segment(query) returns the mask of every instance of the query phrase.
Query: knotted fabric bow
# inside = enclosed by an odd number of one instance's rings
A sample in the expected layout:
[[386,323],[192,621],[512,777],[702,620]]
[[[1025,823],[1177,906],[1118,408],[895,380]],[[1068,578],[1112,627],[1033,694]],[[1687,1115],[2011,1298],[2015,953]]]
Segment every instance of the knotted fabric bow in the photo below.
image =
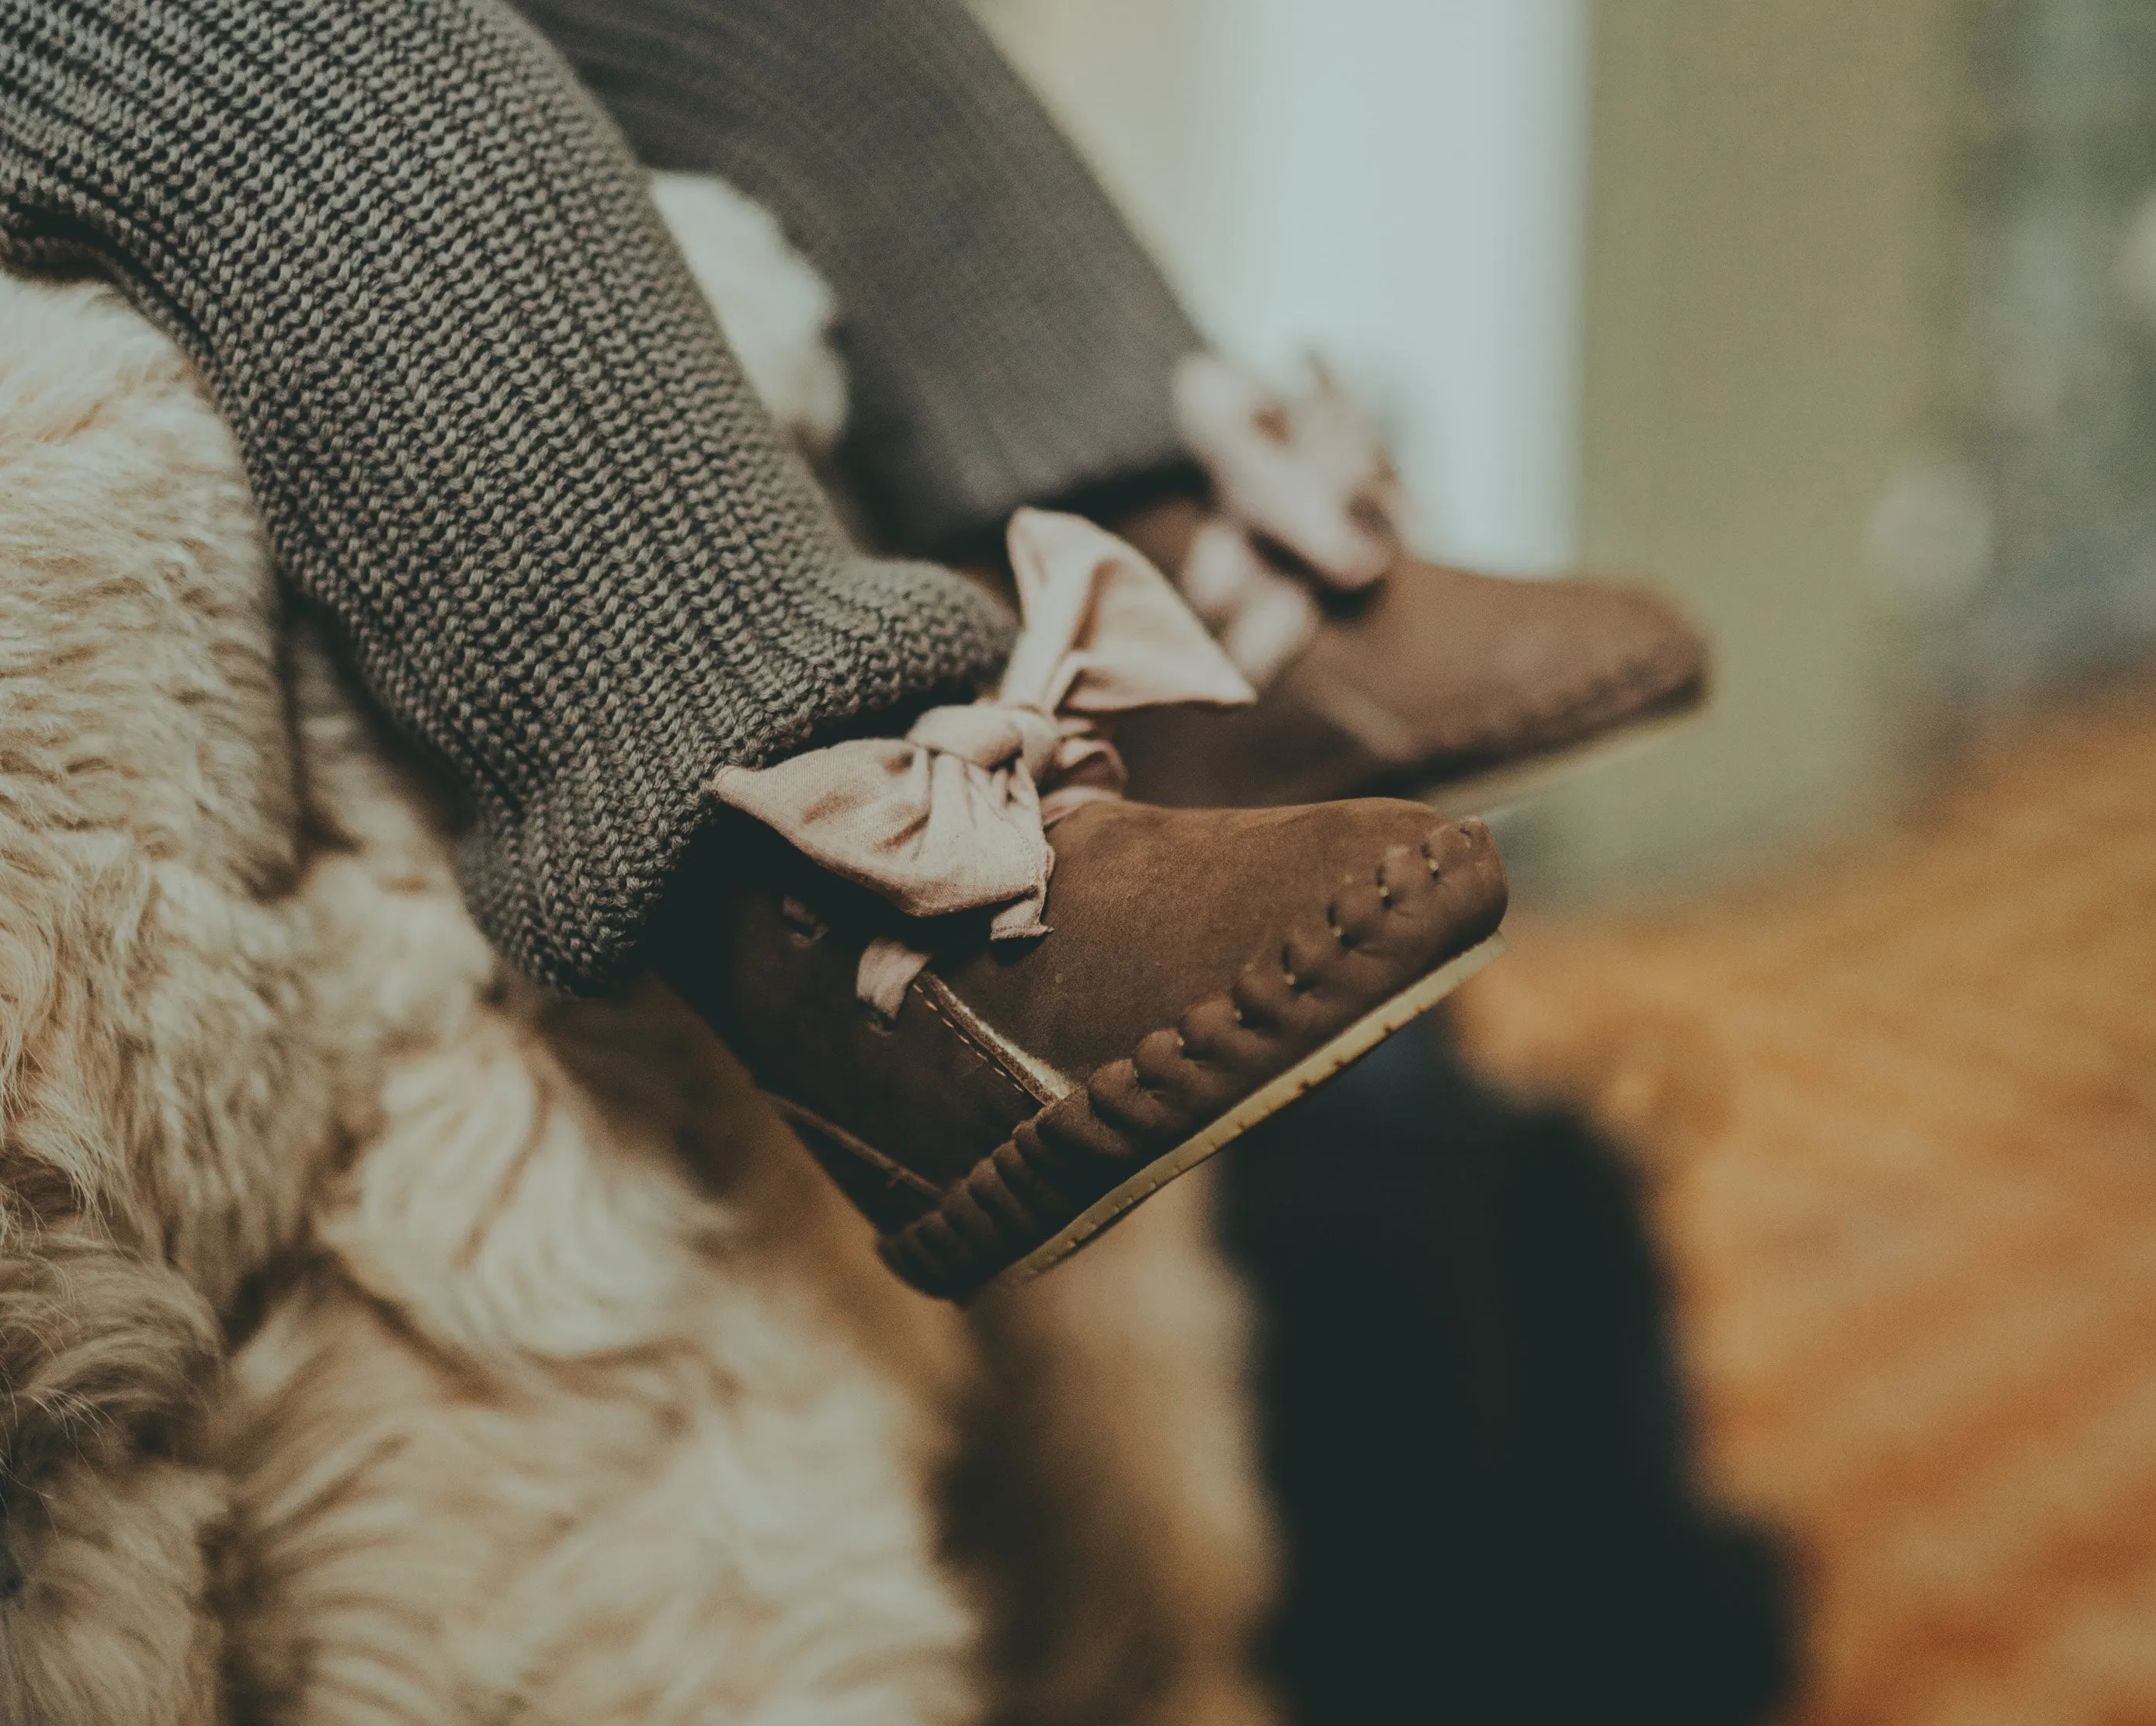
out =
[[1319,623],[1319,606],[1305,583],[1281,568],[1263,547],[1269,543],[1293,555],[1327,586],[1346,593],[1366,587],[1384,575],[1399,553],[1406,506],[1398,478],[1378,439],[1354,403],[1322,367],[1313,366],[1312,386],[1296,398],[1280,398],[1217,357],[1199,352],[1180,362],[1173,385],[1178,430],[1213,480],[1222,513],[1201,529],[1182,570],[1181,584],[1194,609],[1218,631],[1228,655],[1255,685],[1266,683],[1306,645]]
[[[1046,830],[1081,803],[1121,794],[1124,768],[1100,723],[1114,714],[1170,703],[1240,705],[1254,699],[1250,687],[1160,573],[1135,549],[1080,517],[1024,509],[1013,516],[1007,539],[1024,622],[995,696],[924,713],[903,738],[862,738],[803,753],[763,769],[722,768],[711,788],[716,798],[767,824],[816,863],[880,895],[907,915],[926,918],[985,910],[993,939],[1040,935],[1054,854]],[[860,997],[890,1017],[930,955],[887,937],[872,944],[860,962]]]

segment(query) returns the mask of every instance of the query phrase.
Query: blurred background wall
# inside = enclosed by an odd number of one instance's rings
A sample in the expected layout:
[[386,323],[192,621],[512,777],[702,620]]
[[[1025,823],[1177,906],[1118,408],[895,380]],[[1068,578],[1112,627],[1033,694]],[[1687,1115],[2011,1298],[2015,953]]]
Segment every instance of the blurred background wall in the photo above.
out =
[[1967,23],[1968,118],[1961,136],[1957,261],[1945,417],[1960,464],[1943,477],[1961,511],[1968,557],[1944,657],[1953,696],[1962,706],[1996,707],[2066,673],[2104,668],[2156,640],[2156,9],[2138,0],[1970,0]]
[[1550,837],[1567,886],[1681,888],[1768,845],[1802,848],[1881,814],[1900,795],[1930,694],[1922,620],[1877,553],[1881,516],[1926,449],[1936,395],[1959,74],[1953,0],[1776,0],[1734,8],[1702,0],[1614,0],[1597,10],[1582,516],[1588,561],[1664,580],[1696,609],[1717,639],[1722,678],[1713,722],[1553,808]]

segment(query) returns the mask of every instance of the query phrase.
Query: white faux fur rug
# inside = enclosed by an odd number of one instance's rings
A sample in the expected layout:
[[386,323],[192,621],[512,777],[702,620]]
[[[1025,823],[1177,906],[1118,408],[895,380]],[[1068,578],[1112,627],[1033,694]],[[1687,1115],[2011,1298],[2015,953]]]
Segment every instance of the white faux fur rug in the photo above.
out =
[[[867,1235],[691,1015],[657,987],[596,1005],[545,999],[506,973],[467,918],[448,870],[445,808],[426,774],[387,742],[303,618],[287,615],[231,440],[178,352],[108,290],[0,277],[0,1721],[192,1726],[203,1723],[784,1723],[1261,1721],[1270,1711],[1247,1655],[1270,1585],[1270,1533],[1250,1461],[1244,1299],[1208,1244],[1204,1183],[1185,1183],[1054,1278],[968,1318],[912,1297],[875,1263]],[[668,182],[660,198],[756,384],[804,440],[828,441],[844,423],[844,378],[824,340],[830,300],[763,213],[711,182]],[[973,1507],[955,1546],[943,1481],[961,1463]]]

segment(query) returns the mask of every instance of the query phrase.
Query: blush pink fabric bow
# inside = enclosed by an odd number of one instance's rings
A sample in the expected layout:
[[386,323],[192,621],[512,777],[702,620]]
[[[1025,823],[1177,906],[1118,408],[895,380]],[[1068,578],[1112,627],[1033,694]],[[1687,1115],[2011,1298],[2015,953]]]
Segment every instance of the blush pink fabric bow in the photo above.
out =
[[[1114,714],[1170,703],[1240,705],[1255,699],[1250,688],[1161,573],[1135,548],[1077,516],[1023,509],[1012,518],[1007,539],[1024,622],[995,696],[924,713],[903,738],[860,738],[798,755],[764,769],[722,768],[711,787],[716,798],[767,824],[821,866],[879,893],[907,915],[926,917],[988,910],[993,939],[1045,934],[1043,915],[1055,855],[1046,830],[1080,803],[1121,794],[1124,770],[1100,722]],[[894,940],[878,940],[864,956],[857,984],[861,999],[893,1016],[929,954]]]
[[1199,353],[1181,362],[1173,383],[1179,434],[1213,480],[1222,513],[1202,529],[1182,572],[1181,586],[1194,608],[1219,633],[1224,650],[1253,683],[1263,686],[1301,650],[1318,626],[1319,608],[1307,587],[1265,555],[1261,541],[1284,548],[1337,591],[1356,591],[1381,578],[1397,557],[1403,536],[1404,498],[1383,447],[1353,403],[1322,368],[1314,367],[1312,387],[1298,398],[1284,400],[1214,355]]

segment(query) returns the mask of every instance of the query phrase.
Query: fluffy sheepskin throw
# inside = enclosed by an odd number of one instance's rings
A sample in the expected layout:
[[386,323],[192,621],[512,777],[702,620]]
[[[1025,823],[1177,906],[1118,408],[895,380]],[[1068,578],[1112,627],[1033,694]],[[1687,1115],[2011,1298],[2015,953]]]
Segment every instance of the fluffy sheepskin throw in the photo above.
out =
[[[1246,1657],[1270,1579],[1268,1530],[1250,1467],[1242,1297],[1207,1244],[1202,1183],[1186,1183],[1056,1277],[965,1318],[909,1295],[698,1022],[657,987],[599,1004],[542,998],[506,972],[465,914],[447,863],[454,809],[377,727],[310,624],[278,591],[233,444],[177,351],[105,287],[0,277],[0,1721],[9,1726],[203,1726],[208,1722],[831,1726],[1002,1720],[1230,1723],[1269,1718]],[[812,444],[843,423],[845,383],[824,338],[829,298],[762,212],[710,182],[666,182],[660,197],[756,383]]]

